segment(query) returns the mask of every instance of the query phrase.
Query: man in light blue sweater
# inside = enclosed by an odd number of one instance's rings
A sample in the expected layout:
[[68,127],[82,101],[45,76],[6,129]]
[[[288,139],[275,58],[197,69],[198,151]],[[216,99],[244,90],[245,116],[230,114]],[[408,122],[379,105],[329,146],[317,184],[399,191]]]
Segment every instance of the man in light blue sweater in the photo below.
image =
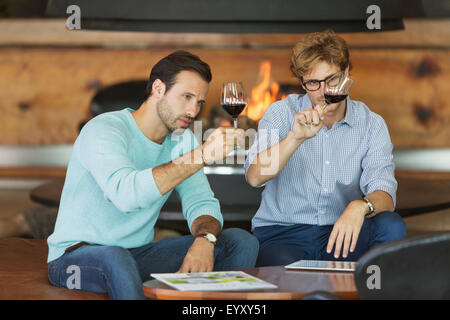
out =
[[[217,161],[233,150],[237,141],[242,141],[243,130],[231,128],[217,128],[203,145],[198,145],[192,132],[187,129],[205,102],[211,76],[210,67],[196,56],[184,51],[177,51],[159,61],[152,69],[147,87],[147,98],[137,111],[130,109],[106,113],[96,117],[85,125],[75,143],[67,172],[54,232],[47,240],[49,248],[48,263],[50,281],[54,286],[98,292],[107,292],[112,299],[144,299],[142,283],[150,278],[150,273],[169,272],[202,272],[254,267],[258,252],[258,241],[248,232],[238,229],[226,229],[221,232],[223,221],[218,201],[214,196],[202,169],[205,164]],[[152,242],[155,224],[164,203],[175,188],[181,199],[183,211],[192,235]]]

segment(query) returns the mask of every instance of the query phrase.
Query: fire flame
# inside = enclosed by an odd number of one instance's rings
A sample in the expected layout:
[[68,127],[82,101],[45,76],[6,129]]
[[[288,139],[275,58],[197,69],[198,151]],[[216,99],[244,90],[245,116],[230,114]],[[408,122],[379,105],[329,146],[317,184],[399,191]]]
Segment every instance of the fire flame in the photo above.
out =
[[[249,99],[248,104],[243,114],[252,119],[258,121],[262,118],[268,106],[277,100],[279,89],[279,85],[277,82],[271,81],[270,74],[271,76],[271,65],[270,61],[263,61],[260,66],[259,74],[261,81],[258,85],[251,90],[251,95]],[[281,99],[285,98],[284,94]]]

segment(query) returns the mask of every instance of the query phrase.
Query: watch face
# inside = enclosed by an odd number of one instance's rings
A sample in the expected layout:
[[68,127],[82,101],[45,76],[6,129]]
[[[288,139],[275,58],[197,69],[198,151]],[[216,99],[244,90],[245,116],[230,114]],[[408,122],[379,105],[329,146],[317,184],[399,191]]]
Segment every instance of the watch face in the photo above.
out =
[[211,242],[214,243],[216,242],[216,238],[213,234],[209,233],[207,234],[206,235],[206,239]]

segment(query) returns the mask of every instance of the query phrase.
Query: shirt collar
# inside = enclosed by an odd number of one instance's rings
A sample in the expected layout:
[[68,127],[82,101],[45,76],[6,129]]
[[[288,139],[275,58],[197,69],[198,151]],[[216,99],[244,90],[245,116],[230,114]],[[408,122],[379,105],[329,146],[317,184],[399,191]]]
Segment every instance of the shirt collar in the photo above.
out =
[[[339,121],[347,124],[351,127],[354,127],[356,123],[355,113],[354,109],[355,105],[354,106],[354,101],[352,100],[347,96],[346,100],[347,102],[347,106],[345,115],[343,120]],[[304,94],[301,98],[301,110],[308,108],[312,108],[312,103],[308,95],[309,94]]]

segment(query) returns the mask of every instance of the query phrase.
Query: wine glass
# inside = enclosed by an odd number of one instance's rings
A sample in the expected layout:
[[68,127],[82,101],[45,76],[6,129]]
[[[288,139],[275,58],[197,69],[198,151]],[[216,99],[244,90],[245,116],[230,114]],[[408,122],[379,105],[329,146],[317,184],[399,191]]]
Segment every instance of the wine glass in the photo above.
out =
[[247,104],[247,100],[245,92],[243,86],[241,82],[224,82],[222,87],[221,98],[221,105],[229,115],[233,118],[234,122],[234,127],[237,128],[237,119],[240,114],[244,109]]
[[324,90],[324,97],[326,102],[322,109],[326,108],[327,104],[332,104],[337,103],[346,99],[352,86],[354,82],[355,81],[348,76],[346,76],[342,78],[342,79],[337,85],[333,86],[326,84]]

